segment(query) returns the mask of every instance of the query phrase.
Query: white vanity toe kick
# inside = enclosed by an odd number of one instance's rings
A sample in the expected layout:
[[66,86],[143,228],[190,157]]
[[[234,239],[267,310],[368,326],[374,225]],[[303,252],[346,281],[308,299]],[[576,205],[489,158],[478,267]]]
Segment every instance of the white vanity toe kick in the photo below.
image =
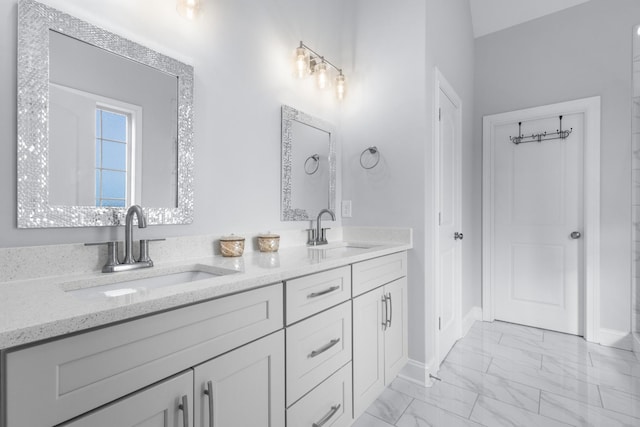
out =
[[[0,283],[3,297],[0,303],[0,350],[32,343],[184,306],[222,297],[327,270],[411,249],[411,243],[362,243],[359,248],[355,243],[349,250],[339,249],[341,245],[330,245],[326,250],[309,248],[305,246],[282,249],[275,253],[250,252],[239,258],[210,257],[166,265],[158,265],[143,272],[101,273],[71,276],[60,276]],[[182,284],[174,284],[158,287],[129,287],[118,289],[109,296],[82,298],[73,293],[78,289],[101,285],[108,285],[109,279],[122,282],[152,275],[187,271],[195,265],[202,269],[236,270],[238,273],[219,275]]]

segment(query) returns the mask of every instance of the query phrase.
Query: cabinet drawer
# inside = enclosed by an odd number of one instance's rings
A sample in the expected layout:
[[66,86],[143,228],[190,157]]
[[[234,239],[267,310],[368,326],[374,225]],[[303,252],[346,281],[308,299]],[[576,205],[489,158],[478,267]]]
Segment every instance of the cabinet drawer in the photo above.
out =
[[[193,372],[190,370],[184,373],[129,396],[72,421],[61,425],[60,427],[124,427],[145,426],[180,427],[184,425],[183,418],[186,414],[190,426],[192,422],[192,413],[190,406],[193,401]],[[184,402],[187,406],[187,414],[183,413],[179,406]]]
[[351,360],[351,303],[350,301],[287,328],[286,333],[286,340],[287,406],[291,405],[302,396],[337,370]]
[[404,276],[407,274],[407,257],[406,252],[401,252],[353,264],[352,268],[353,280],[353,297],[359,295]]
[[285,286],[286,300],[286,321],[287,325],[291,324],[349,299],[351,295],[351,269],[349,265],[345,267],[339,268],[303,277],[287,281]]
[[[278,284],[162,313],[93,331],[6,353],[6,388],[13,391],[6,397],[6,417],[8,426],[27,425],[31,427],[48,426],[65,421],[211,358],[283,327],[282,285]],[[37,387],[25,387],[24,384],[37,384]],[[32,409],[37,401],[38,411]]]
[[346,427],[350,426],[352,422],[352,393],[351,364],[350,362],[287,410],[287,426],[303,426]]

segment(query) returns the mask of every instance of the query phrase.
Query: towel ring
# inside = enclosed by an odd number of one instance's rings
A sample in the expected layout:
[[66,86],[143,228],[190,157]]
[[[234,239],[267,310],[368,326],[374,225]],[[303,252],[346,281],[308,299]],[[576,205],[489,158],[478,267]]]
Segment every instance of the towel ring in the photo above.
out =
[[[380,160],[380,155],[379,151],[376,146],[372,146],[367,148],[361,153],[360,158],[360,163],[361,167],[367,170],[372,169],[377,166]],[[374,159],[372,164],[368,164],[372,162],[364,161],[366,153],[369,153],[369,158]]]
[[[320,161],[319,162],[320,156],[317,154],[313,154],[306,159],[304,166],[305,173],[308,175],[312,175],[316,173],[319,167]],[[313,160],[313,163],[308,163]]]

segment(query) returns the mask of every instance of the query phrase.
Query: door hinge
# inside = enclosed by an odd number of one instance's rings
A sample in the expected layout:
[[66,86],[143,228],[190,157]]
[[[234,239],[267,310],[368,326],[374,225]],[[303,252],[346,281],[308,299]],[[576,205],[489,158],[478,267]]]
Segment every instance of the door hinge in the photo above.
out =
[[439,108],[438,115],[438,120],[441,121],[441,108]]
[[438,320],[439,326],[439,330],[441,330],[441,318],[440,316]]
[[438,224],[441,225],[441,212],[439,212],[438,215]]

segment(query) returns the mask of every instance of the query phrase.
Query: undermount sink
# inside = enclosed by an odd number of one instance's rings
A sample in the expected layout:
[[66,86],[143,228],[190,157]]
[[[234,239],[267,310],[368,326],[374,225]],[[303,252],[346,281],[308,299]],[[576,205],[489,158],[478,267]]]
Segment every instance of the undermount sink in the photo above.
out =
[[336,243],[331,243],[326,245],[310,246],[309,245],[309,249],[328,251],[341,249],[339,250],[359,249],[363,250],[364,249],[371,249],[375,247],[375,245],[354,243],[344,242],[338,242]]
[[100,284],[94,286],[71,289],[67,289],[66,292],[81,299],[96,299],[113,298],[136,294],[140,295],[145,294],[154,289],[196,282],[236,273],[236,270],[208,267],[194,268],[184,271],[175,272],[114,282],[111,277],[107,279],[110,283]]

